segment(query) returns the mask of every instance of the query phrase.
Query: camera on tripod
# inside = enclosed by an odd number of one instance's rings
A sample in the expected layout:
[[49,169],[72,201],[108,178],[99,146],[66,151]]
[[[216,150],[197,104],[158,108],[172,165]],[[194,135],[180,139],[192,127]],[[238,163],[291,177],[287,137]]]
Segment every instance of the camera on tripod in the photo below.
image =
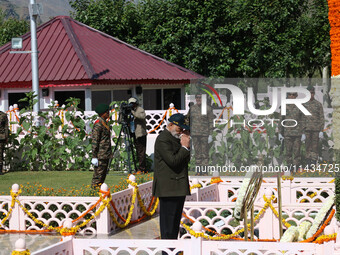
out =
[[133,115],[131,111],[133,109],[134,105],[133,103],[129,103],[123,102],[122,104],[121,102],[119,116],[118,121],[120,124],[124,123],[129,125],[130,123],[133,119]]
[[[129,171],[129,173],[132,173],[132,171],[130,159],[130,155],[132,156],[132,160],[135,173],[137,168],[135,158],[135,150],[133,146],[134,144],[134,134],[135,130],[134,123],[134,117],[132,113],[132,111],[134,108],[134,103],[130,103],[122,102],[120,106],[119,116],[118,119],[118,123],[121,124],[121,129],[120,129],[118,138],[114,149],[112,154],[115,155],[115,153],[117,149],[121,144],[121,138],[123,138],[124,143],[124,147],[127,153],[127,163]],[[109,166],[110,166],[112,159],[109,163]],[[109,167],[108,168],[107,172],[109,169]]]

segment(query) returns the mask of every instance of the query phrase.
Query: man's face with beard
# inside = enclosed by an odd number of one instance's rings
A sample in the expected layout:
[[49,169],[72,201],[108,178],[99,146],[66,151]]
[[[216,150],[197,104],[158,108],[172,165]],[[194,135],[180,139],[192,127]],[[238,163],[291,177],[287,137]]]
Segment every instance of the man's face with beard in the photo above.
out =
[[169,123],[168,128],[169,132],[176,138],[179,139],[181,134],[182,134],[183,130],[182,128],[172,123]]

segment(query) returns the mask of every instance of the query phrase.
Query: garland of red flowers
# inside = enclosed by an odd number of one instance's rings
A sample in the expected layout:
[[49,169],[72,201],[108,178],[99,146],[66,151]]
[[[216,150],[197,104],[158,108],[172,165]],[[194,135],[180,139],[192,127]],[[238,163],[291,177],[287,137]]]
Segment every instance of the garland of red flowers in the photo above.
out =
[[332,76],[336,76],[340,75],[340,1],[338,0],[328,0],[329,14],[329,16],[328,16],[331,28],[330,31],[331,44],[332,66]]

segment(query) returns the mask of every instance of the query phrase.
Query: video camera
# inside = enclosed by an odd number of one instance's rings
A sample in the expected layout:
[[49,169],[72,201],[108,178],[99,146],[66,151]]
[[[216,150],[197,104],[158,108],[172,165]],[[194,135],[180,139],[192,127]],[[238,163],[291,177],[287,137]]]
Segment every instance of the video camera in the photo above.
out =
[[133,120],[133,116],[131,111],[134,107],[134,105],[133,103],[129,103],[123,102],[122,104],[121,102],[119,116],[118,122],[121,124],[124,123],[128,124]]

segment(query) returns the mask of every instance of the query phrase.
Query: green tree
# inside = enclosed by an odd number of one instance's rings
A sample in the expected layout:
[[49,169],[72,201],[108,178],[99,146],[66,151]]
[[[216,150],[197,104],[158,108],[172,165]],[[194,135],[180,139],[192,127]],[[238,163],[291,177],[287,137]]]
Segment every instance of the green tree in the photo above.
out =
[[11,38],[19,36],[26,33],[29,29],[29,25],[27,21],[23,20],[19,20],[12,18],[5,19],[5,15],[4,13],[1,9],[0,12],[0,46],[10,41],[12,39]]
[[75,0],[70,2],[71,7],[76,11],[70,13],[73,18],[96,29],[130,43],[135,43],[134,37],[138,34],[138,30],[140,29],[137,6],[133,1],[117,0]]
[[134,45],[146,51],[197,72],[206,76],[219,77],[272,77],[313,76],[316,70],[320,70],[330,62],[328,11],[326,0],[274,0],[269,3],[265,0],[153,0],[135,1],[113,0],[88,0],[84,1],[77,0],[70,2],[75,11],[72,17],[86,24]]
[[310,0],[307,7],[306,11],[302,14],[301,19],[301,27],[303,27],[303,36],[299,42],[302,46],[302,53],[300,57],[300,68],[301,72],[300,75],[307,75],[308,77],[312,77],[317,74],[321,77],[322,75],[322,68],[327,66],[329,67],[331,66],[330,43],[330,25],[328,19],[328,4],[326,0]]

